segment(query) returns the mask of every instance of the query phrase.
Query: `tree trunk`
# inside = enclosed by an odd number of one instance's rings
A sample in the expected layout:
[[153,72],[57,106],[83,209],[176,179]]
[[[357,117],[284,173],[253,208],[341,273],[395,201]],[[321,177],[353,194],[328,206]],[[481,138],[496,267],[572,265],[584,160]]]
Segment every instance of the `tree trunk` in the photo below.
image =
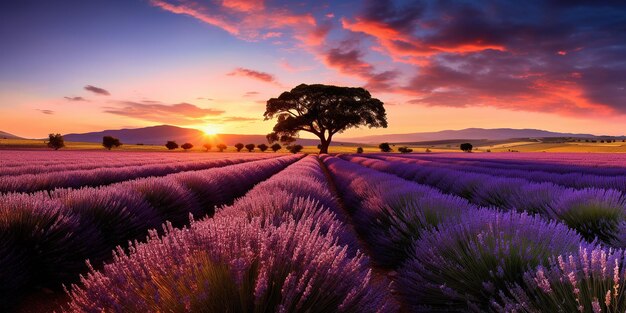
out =
[[320,136],[321,141],[320,150],[319,154],[328,154],[328,149],[331,141],[331,137],[329,135],[329,138],[325,138],[322,136]]

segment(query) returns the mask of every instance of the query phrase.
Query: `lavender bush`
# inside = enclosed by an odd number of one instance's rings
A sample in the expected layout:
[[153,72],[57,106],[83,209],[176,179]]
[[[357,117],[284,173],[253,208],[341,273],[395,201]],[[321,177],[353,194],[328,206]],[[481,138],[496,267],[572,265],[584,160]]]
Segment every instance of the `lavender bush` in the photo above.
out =
[[92,272],[81,280],[81,287],[73,286],[68,311],[77,312],[107,311],[112,312],[134,311],[201,312],[382,312],[394,309],[386,300],[381,289],[372,282],[370,270],[366,267],[360,254],[350,259],[345,248],[335,245],[332,239],[324,236],[309,225],[314,223],[310,218],[299,222],[286,222],[277,227],[261,227],[244,219],[215,217],[214,219],[192,224],[191,228],[181,230],[167,229],[167,235],[160,239],[155,236],[147,243],[134,246],[129,255],[119,251],[113,264],[106,265],[102,272]]
[[524,272],[529,268],[545,263],[551,255],[575,251],[582,242],[582,238],[564,225],[554,222],[547,222],[539,217],[512,212],[505,213],[487,209],[480,209],[466,213],[461,223],[450,223],[440,226],[439,230],[424,234],[415,242],[410,257],[398,271],[396,280],[397,286],[396,292],[411,311],[472,311],[479,312],[487,310],[500,290],[504,290],[509,284],[521,281]]
[[626,311],[626,295],[624,291],[626,273],[624,269],[626,256],[623,250],[616,250],[586,245],[582,245],[576,253],[567,253],[551,258],[548,266],[540,266],[525,273],[523,281],[512,285],[507,293],[502,293],[503,302],[495,304],[494,308],[502,312],[622,312]]

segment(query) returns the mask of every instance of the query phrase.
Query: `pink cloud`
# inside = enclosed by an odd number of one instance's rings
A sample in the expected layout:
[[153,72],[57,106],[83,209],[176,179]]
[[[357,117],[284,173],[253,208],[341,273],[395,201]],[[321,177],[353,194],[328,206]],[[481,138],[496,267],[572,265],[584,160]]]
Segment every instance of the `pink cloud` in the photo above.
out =
[[277,83],[276,78],[271,74],[259,71],[243,68],[238,68],[227,74],[227,75],[232,76],[240,76],[247,77],[261,81],[271,83]]

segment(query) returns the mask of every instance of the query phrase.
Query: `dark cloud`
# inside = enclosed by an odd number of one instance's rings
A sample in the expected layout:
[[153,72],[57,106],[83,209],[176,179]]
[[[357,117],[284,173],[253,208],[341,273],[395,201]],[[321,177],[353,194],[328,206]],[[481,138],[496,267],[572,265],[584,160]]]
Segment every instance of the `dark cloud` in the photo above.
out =
[[90,85],[88,85],[83,88],[86,90],[92,92],[98,95],[101,95],[110,96],[110,92],[102,88],[97,87]]
[[242,76],[247,77],[265,82],[272,83],[276,83],[276,78],[272,75],[264,72],[243,68],[238,68],[227,74],[230,76]]
[[116,106],[104,108],[104,112],[133,118],[156,122],[160,122],[178,124],[195,124],[211,117],[218,116],[225,112],[221,110],[201,108],[193,104],[188,103],[168,104],[143,103],[128,101],[118,101]]
[[[407,84],[401,88],[403,93],[415,96],[411,103],[450,106],[492,106],[510,109],[578,114],[626,112],[626,1],[465,1],[434,1],[390,2],[370,0],[358,16],[342,20],[343,27],[355,33],[368,35],[379,45],[374,49],[383,53],[399,63],[404,63],[403,73],[408,73],[410,77]],[[330,51],[328,60],[330,64],[343,64],[343,71],[356,73],[369,78],[368,82],[379,82],[375,77],[384,73],[363,62],[363,50],[350,51],[345,50]],[[389,81],[393,81],[394,75],[389,73]],[[391,87],[385,83],[380,88]]]
[[69,101],[74,101],[78,102],[83,101],[88,101],[85,98],[81,97],[69,97],[65,96],[67,97],[63,97]]

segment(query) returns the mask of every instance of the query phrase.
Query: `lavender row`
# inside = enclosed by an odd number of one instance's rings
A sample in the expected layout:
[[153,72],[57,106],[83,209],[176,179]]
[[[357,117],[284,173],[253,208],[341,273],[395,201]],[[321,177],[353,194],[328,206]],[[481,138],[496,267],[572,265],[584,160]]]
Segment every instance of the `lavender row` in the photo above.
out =
[[[459,153],[445,153],[419,154],[419,157],[457,158],[472,160],[487,160],[491,162],[508,162],[512,161],[517,162],[527,162],[531,163],[536,162],[554,164],[559,164],[586,167],[611,168],[622,168],[626,167],[626,154],[620,153],[548,153],[531,152],[529,153],[469,153],[465,154]],[[417,157],[417,154],[412,155]]]
[[[547,163],[510,160],[476,160],[464,158],[438,157],[437,155],[429,156],[414,156],[398,155],[398,157],[414,160],[423,164],[441,164],[477,168],[488,169],[496,171],[501,170],[507,170],[516,171],[520,173],[527,172],[540,176],[548,174],[554,175],[559,178],[558,174],[565,175],[562,177],[568,177],[567,174],[571,174],[577,177],[582,175],[591,178],[595,176],[599,179],[613,176],[626,175],[626,168],[606,167],[579,166],[568,164],[553,164]],[[384,155],[375,155],[379,157]]]
[[[105,157],[90,159],[68,160],[59,161],[49,164],[35,164],[22,160],[23,166],[9,167],[0,167],[0,176],[47,173],[75,170],[85,170],[101,168],[117,168],[121,167],[134,166],[168,164],[181,164],[185,163],[203,161],[220,158],[225,158],[225,156],[217,154],[206,155],[202,154],[202,157],[189,158],[187,157],[179,157],[166,159],[162,158],[154,158],[150,155],[145,155],[140,158],[103,158]],[[250,159],[259,159],[263,157],[258,155],[250,155]]]
[[[72,301],[69,306],[71,311],[85,312],[105,310],[115,312],[120,308],[135,311],[285,312],[393,312],[398,310],[387,298],[388,285],[373,282],[367,259],[355,247],[356,241],[348,226],[335,214],[341,210],[335,198],[328,190],[328,183],[316,158],[311,156],[297,162],[254,188],[231,206],[220,209],[213,218],[192,224],[189,230],[168,230],[166,236],[160,239],[155,235],[148,243],[134,246],[129,255],[119,252],[113,264],[107,265],[103,272],[92,272],[71,291]],[[117,287],[111,291],[111,284]]]
[[227,204],[237,197],[242,195],[260,181],[268,178],[299,158],[299,156],[289,156],[200,171],[173,174],[163,177],[150,177],[99,188],[86,188],[75,190],[56,190],[50,194],[44,193],[28,194],[10,194],[0,197],[0,279],[3,283],[0,288],[0,308],[10,300],[36,288],[59,288],[62,283],[74,281],[86,269],[84,261],[88,259],[97,264],[109,257],[112,249],[117,245],[145,236],[148,229],[156,228],[166,221],[178,227],[188,223],[190,214],[197,217],[212,214],[215,206]]
[[501,169],[463,164],[433,161],[427,161],[405,158],[400,158],[385,156],[374,156],[376,158],[387,161],[392,161],[407,162],[424,167],[443,168],[467,172],[477,173],[495,176],[525,179],[526,180],[539,183],[547,182],[578,189],[590,188],[613,189],[626,192],[626,175],[608,176],[585,174],[574,172],[566,174],[552,173],[541,171],[518,170],[512,169]]
[[76,170],[36,174],[28,174],[13,176],[5,176],[0,179],[0,193],[15,192],[33,192],[58,188],[71,188],[101,186],[133,179],[152,176],[162,176],[179,172],[199,170],[236,164],[255,160],[255,158],[246,157],[248,158],[225,158],[202,161],[195,161],[176,164],[171,164],[130,166],[119,168],[100,168],[88,170]]
[[341,156],[344,158],[371,168],[396,175],[403,178],[435,187],[444,192],[461,196],[478,205],[496,207],[507,210],[521,211],[540,214],[551,219],[559,220],[575,229],[588,240],[598,239],[610,245],[622,247],[626,246],[626,199],[620,191],[591,188],[578,190],[564,187],[550,183],[535,183],[517,178],[496,177],[488,175],[434,167],[428,167],[406,161],[405,162],[395,161],[391,162],[375,159],[350,156]]
[[372,249],[372,256],[381,260],[397,260],[387,264],[396,268],[394,293],[401,299],[404,310],[409,312],[458,311],[486,312],[499,309],[496,304],[513,296],[508,287],[524,281],[524,273],[530,268],[547,263],[552,256],[576,251],[579,247],[588,245],[580,236],[563,224],[547,221],[538,216],[530,216],[525,213],[505,212],[477,207],[460,198],[439,193],[428,187],[408,182],[395,176],[378,172],[337,158],[327,157],[325,161],[354,216],[359,230]]
[[320,227],[324,233],[332,230],[338,233],[337,239],[340,244],[348,246],[350,250],[354,251],[358,250],[356,235],[350,225],[347,217],[341,208],[335,195],[331,193],[329,183],[323,172],[317,157],[308,156],[256,186],[246,194],[244,198],[239,199],[231,206],[220,209],[217,214],[223,216],[244,216],[250,220],[257,218],[263,218],[269,223],[276,226],[288,220],[293,220],[297,221],[309,217],[313,218]]

